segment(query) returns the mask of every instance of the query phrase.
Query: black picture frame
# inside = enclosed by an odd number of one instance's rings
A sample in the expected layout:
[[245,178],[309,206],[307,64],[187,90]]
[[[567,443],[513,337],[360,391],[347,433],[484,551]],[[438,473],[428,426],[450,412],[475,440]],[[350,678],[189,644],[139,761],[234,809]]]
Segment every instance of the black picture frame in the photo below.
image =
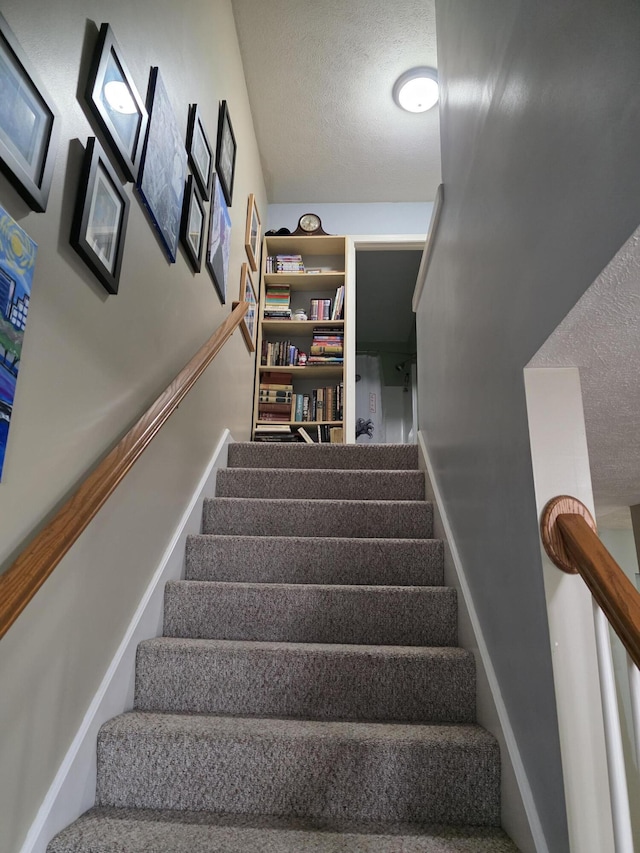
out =
[[182,245],[188,260],[195,273],[199,273],[201,269],[202,257],[206,234],[206,214],[205,205],[193,175],[189,175],[184,197],[180,236]]
[[232,206],[233,189],[235,174],[235,168],[237,147],[226,99],[220,104],[216,152],[216,169],[228,208]]
[[189,109],[187,144],[188,162],[197,182],[202,198],[208,202],[210,195],[210,188],[214,158],[214,153],[204,126],[199,109],[197,104],[192,104]]
[[111,150],[128,181],[135,181],[138,175],[149,117],[147,109],[135,85],[111,26],[105,23],[101,26],[87,81],[85,96],[88,105],[107,141]]
[[231,220],[219,177],[216,172],[213,178],[208,234],[208,239],[206,259],[206,266],[212,278],[222,304],[226,303],[227,284],[230,259],[231,225]]
[[121,269],[130,200],[104,150],[95,137],[89,137],[87,144],[79,185],[70,238],[71,245],[110,294],[117,294]]
[[147,100],[149,120],[136,187],[170,263],[176,263],[187,171],[187,154],[183,137],[178,125],[168,94],[158,67],[152,67],[151,72]]
[[48,201],[55,163],[60,123],[59,114],[53,102],[7,23],[0,13],[0,89],[2,93],[0,100],[0,168],[19,194],[35,212],[45,212]]

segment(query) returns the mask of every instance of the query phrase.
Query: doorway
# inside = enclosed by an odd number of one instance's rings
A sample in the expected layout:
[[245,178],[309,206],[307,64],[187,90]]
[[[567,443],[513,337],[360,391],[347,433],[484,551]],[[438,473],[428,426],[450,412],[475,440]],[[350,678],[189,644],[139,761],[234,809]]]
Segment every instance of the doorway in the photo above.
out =
[[355,281],[356,303],[355,358],[356,443],[416,443],[417,433],[416,333],[412,299],[422,255],[423,242],[403,241],[371,244],[355,241]]

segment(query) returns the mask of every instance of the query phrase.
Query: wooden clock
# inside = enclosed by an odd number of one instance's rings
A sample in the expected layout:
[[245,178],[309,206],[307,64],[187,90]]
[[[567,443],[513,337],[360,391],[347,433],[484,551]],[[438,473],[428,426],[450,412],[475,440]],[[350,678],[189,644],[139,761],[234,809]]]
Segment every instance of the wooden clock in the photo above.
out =
[[311,213],[305,213],[300,217],[297,228],[292,234],[292,236],[317,236],[315,235],[330,236],[323,230],[320,218],[317,214]]

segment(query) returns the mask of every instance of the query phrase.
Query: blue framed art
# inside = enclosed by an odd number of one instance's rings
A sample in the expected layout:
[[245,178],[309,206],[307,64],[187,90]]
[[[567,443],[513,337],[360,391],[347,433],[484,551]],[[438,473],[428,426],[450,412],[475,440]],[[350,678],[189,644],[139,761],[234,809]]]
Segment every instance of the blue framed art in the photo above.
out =
[[230,252],[230,241],[231,221],[221,184],[218,175],[214,173],[209,230],[209,235],[206,259],[206,265],[212,277],[221,302],[225,305]]

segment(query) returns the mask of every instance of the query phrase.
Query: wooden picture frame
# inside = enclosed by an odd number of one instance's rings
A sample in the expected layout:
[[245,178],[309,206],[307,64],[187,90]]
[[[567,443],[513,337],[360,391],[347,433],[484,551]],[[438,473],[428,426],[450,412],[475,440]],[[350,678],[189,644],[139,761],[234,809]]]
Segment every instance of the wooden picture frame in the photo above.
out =
[[230,244],[231,220],[217,172],[213,178],[206,263],[207,268],[210,273],[222,304],[226,304],[226,295],[230,253]]
[[19,194],[34,211],[42,212],[46,210],[54,169],[60,120],[53,102],[7,23],[4,17],[0,14],[0,116],[0,168]]
[[192,104],[189,109],[187,141],[187,149],[189,165],[196,180],[202,197],[205,201],[209,201],[214,154],[202,121],[199,109],[197,104]]
[[245,247],[251,269],[255,272],[258,270],[260,251],[261,227],[261,222],[255,199],[255,195],[251,193],[248,199],[247,216],[245,232]]
[[201,269],[202,256],[205,239],[206,212],[203,200],[193,175],[189,175],[185,191],[180,234],[182,246],[194,272],[198,273]]
[[149,120],[136,187],[170,263],[175,263],[179,241],[187,167],[187,153],[168,94],[158,67],[153,67],[151,71],[147,101]]
[[108,23],[104,23],[101,27],[87,81],[85,95],[88,106],[105,136],[111,150],[128,181],[137,181],[149,117],[147,109],[134,83],[112,29]]
[[[240,324],[240,329],[250,353],[256,350],[257,317],[257,296],[248,264],[243,261],[241,272],[239,302],[244,301],[249,302],[249,308]],[[232,304],[234,308],[238,304],[237,302]]]
[[70,243],[108,292],[115,295],[118,290],[130,200],[104,151],[94,136],[88,139],[80,180],[70,238]]
[[237,147],[226,99],[220,104],[216,152],[216,169],[227,205],[231,208],[232,202]]

